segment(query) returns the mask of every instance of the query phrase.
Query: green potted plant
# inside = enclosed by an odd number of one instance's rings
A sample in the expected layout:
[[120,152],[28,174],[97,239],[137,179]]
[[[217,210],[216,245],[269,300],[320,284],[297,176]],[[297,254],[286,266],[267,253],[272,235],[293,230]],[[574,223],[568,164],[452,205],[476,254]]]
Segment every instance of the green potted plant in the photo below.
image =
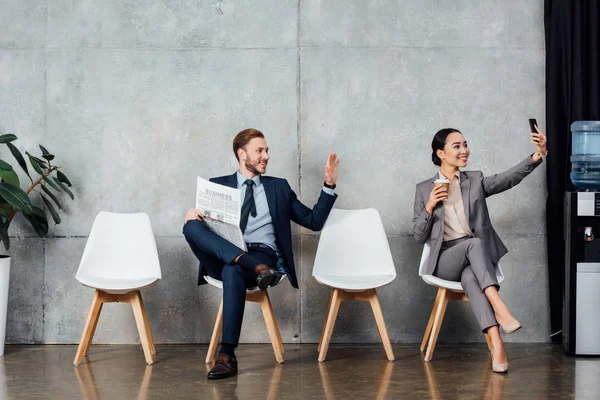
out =
[[[7,252],[11,246],[8,231],[10,224],[17,213],[21,212],[25,218],[32,226],[39,237],[47,236],[49,226],[45,210],[48,211],[56,224],[62,222],[57,209],[62,209],[61,203],[53,191],[67,193],[72,200],[75,196],[69,189],[71,183],[65,174],[60,171],[61,167],[51,163],[56,157],[40,144],[41,158],[26,152],[31,167],[38,177],[31,175],[26,161],[21,152],[12,143],[18,138],[13,134],[4,134],[0,134],[0,144],[6,145],[21,168],[29,179],[28,187],[25,191],[21,189],[21,182],[11,164],[0,158],[0,239]],[[10,255],[0,255],[0,356],[4,355],[4,350],[10,270]],[[45,209],[39,207],[33,204],[30,198],[34,194],[38,195],[41,199]]]

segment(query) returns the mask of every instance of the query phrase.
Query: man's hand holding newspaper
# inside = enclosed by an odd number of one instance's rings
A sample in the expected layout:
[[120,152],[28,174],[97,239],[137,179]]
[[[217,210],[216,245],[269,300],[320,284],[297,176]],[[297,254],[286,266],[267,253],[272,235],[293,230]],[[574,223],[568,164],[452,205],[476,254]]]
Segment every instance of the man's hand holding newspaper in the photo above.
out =
[[196,204],[196,209],[189,210],[186,216],[186,222],[193,220],[203,220],[213,232],[227,240],[246,252],[246,247],[241,229],[239,228],[241,212],[241,190],[213,183],[198,177],[197,181]]

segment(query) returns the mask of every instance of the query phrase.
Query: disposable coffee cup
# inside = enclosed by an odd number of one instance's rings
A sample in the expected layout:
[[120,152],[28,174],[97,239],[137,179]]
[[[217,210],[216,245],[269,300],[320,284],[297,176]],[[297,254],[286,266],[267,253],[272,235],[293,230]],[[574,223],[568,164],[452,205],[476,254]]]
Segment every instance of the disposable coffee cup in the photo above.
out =
[[434,183],[434,185],[436,188],[441,186],[445,187],[446,191],[450,190],[449,189],[450,181],[446,179],[437,179]]

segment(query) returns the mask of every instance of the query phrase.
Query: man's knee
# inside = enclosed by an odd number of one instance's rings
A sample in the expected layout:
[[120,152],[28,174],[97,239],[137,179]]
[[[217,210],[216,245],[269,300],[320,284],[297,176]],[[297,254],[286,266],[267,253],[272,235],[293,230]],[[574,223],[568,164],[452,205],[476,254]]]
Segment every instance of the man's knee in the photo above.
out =
[[186,222],[183,228],[183,232],[184,236],[189,243],[192,239],[202,232],[203,226],[202,222],[198,220],[191,220],[187,222]]

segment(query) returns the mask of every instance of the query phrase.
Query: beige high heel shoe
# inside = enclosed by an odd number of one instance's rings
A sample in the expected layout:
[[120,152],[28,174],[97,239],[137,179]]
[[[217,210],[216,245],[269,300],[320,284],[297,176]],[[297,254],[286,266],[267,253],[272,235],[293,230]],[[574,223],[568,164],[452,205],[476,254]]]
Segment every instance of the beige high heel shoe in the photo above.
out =
[[497,363],[492,363],[492,366],[493,372],[500,373],[506,373],[508,370],[508,363],[504,363],[500,364],[501,363],[495,364]]
[[[517,331],[522,328],[522,324],[517,320],[515,318],[512,323],[507,326],[502,325],[498,322],[502,328],[505,332],[505,333],[509,335]],[[496,320],[498,320],[497,316],[496,315]]]
[[492,359],[492,368],[493,372],[500,373],[504,373],[508,371],[508,363],[494,363],[493,360],[493,349],[494,348],[490,349],[490,356]]

